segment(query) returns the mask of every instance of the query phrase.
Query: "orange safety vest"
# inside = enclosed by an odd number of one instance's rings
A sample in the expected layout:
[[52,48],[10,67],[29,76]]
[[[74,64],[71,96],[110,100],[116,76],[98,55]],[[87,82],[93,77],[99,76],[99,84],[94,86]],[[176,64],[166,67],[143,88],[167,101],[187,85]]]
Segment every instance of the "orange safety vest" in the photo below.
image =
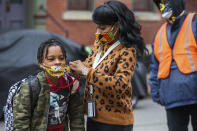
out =
[[172,51],[171,47],[169,45],[167,38],[167,23],[163,24],[156,35],[154,42],[154,52],[155,56],[159,63],[158,76],[159,79],[168,77],[170,72],[170,68],[172,60],[173,59],[174,59],[178,67],[179,71],[185,74],[188,74],[197,71],[197,44],[194,36],[192,30],[192,21],[195,14],[193,13],[189,13],[191,14],[188,14],[183,24],[177,37]]

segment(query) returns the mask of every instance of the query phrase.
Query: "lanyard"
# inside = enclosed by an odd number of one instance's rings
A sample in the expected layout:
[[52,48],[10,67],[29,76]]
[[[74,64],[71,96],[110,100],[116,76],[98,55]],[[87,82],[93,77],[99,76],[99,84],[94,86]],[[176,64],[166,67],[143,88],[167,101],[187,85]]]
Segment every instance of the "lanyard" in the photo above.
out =
[[[99,61],[99,59],[101,55],[101,51],[100,49],[96,56],[94,62],[92,66],[93,69],[95,69],[106,56],[116,47],[121,43],[118,41],[116,42],[111,46],[110,47],[103,56]],[[90,93],[91,99],[93,95],[93,87],[94,86],[90,85],[90,91],[89,91]]]
[[94,70],[106,56],[116,47],[121,43],[118,41],[116,42],[111,46],[110,47],[103,56],[99,61],[99,59],[101,55],[101,51],[102,52],[100,49],[96,56],[92,67]]

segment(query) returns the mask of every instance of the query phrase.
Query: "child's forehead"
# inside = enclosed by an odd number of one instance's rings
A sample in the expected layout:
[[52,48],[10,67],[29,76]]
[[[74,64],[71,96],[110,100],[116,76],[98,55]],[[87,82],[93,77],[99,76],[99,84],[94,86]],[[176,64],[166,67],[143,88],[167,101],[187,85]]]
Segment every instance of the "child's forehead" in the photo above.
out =
[[49,53],[52,54],[56,53],[63,54],[63,48],[62,50],[61,46],[57,45],[50,45],[52,46],[48,46],[48,47],[44,49],[43,54],[48,55]]
[[44,51],[47,51],[57,49],[55,50],[60,49],[62,53],[62,49],[60,45],[48,45],[50,46],[46,47]]

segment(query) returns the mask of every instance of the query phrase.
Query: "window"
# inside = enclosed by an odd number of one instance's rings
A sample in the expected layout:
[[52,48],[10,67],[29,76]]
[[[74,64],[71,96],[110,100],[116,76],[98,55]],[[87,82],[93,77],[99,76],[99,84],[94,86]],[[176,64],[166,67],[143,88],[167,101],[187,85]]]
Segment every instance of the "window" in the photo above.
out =
[[68,0],[68,10],[92,10],[93,0]]
[[153,10],[153,4],[154,4],[152,0],[133,0],[133,10],[136,11],[147,11],[152,12]]

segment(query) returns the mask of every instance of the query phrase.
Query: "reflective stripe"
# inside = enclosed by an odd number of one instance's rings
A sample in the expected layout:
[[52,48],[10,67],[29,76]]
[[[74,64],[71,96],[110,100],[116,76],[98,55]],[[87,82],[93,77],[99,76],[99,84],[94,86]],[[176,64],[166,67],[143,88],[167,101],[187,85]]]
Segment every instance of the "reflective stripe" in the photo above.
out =
[[190,16],[189,17],[189,21],[188,19],[187,25],[186,38],[186,50],[191,64],[193,72],[194,71],[196,71],[194,63],[192,59],[192,57],[189,50],[189,39],[188,41],[189,37],[188,34],[189,36],[189,28],[192,17],[193,14],[189,14]]
[[160,61],[161,63],[162,56],[161,52],[162,48],[162,42],[161,44],[162,38],[162,34],[165,26],[163,26],[160,32],[159,45],[159,51]]

